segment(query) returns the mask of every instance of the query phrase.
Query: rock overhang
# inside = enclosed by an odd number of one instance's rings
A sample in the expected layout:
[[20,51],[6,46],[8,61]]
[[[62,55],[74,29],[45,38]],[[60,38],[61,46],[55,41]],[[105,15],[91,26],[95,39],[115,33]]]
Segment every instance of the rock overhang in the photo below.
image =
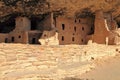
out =
[[94,16],[94,13],[98,10],[102,10],[104,12],[112,13],[114,19],[118,22],[120,22],[120,12],[119,14],[120,8],[120,1],[118,0],[12,0],[6,1],[8,0],[1,0],[0,3],[1,6],[0,7],[1,11],[0,9],[0,15],[1,15],[0,17],[4,17],[11,14],[20,13],[17,15],[33,16],[33,15],[36,16],[42,16],[47,13],[52,12],[56,14],[57,15],[63,15],[67,17],[79,17],[83,16],[81,17],[88,16]]

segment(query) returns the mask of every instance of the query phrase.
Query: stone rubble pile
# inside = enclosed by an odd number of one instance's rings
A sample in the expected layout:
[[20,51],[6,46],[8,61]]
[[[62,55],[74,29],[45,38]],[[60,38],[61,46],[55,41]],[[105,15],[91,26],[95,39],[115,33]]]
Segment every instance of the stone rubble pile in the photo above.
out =
[[0,80],[61,80],[65,78],[66,77],[73,77],[81,75],[81,74],[91,70],[91,69],[95,67],[93,63],[93,60],[98,58],[102,58],[101,59],[105,56],[113,56],[117,53],[116,48],[119,49],[119,46],[110,46],[93,44],[89,45],[70,45],[50,46],[31,45],[17,44],[0,44]]

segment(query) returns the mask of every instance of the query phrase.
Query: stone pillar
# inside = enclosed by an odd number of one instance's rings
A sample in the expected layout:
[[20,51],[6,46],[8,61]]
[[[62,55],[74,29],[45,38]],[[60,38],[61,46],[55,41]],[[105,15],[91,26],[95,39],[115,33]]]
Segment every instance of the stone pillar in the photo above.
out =
[[95,23],[95,28],[93,38],[93,42],[95,42],[101,44],[105,44],[106,42],[106,37],[108,36],[109,32],[109,31],[106,20],[104,19],[104,15],[102,11],[100,10],[96,12],[95,15],[95,21],[94,25]]
[[27,31],[23,33],[23,43],[25,44],[29,44],[29,36],[28,31]]

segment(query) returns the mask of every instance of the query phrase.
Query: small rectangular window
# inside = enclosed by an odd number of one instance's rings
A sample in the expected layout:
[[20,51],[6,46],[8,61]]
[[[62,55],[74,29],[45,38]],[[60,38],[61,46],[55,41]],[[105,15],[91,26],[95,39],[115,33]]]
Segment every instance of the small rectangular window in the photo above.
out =
[[81,39],[81,43],[82,42],[85,40]]
[[77,22],[76,18],[75,20],[75,24]]
[[82,27],[82,31],[84,31],[84,27]]
[[62,36],[62,41],[64,41],[64,36]]
[[62,24],[62,30],[66,29],[65,28],[65,24]]
[[79,24],[81,22],[80,18],[79,20]]
[[74,30],[76,33],[76,27],[75,25]]
[[73,42],[75,40],[73,36],[72,39]]
[[18,37],[19,38],[21,38],[20,34]]

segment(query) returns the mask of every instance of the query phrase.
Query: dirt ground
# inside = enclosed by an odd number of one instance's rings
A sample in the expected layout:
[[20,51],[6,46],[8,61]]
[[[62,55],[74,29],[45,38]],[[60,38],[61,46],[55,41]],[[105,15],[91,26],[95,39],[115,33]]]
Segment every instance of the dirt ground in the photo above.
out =
[[[120,80],[119,75],[120,71],[119,70],[119,64],[120,58],[119,60],[120,54],[120,46],[111,46],[94,44],[84,45],[60,45],[49,46],[45,45],[43,46],[39,45],[19,44],[7,44],[1,43],[0,46],[0,80],[107,80]],[[109,79],[110,77],[107,78],[105,75],[109,76],[113,75],[112,77],[114,78],[110,79]],[[100,77],[102,77],[103,75],[104,79]],[[107,70],[108,72],[108,73],[106,72]],[[92,77],[95,76],[97,77]]]

